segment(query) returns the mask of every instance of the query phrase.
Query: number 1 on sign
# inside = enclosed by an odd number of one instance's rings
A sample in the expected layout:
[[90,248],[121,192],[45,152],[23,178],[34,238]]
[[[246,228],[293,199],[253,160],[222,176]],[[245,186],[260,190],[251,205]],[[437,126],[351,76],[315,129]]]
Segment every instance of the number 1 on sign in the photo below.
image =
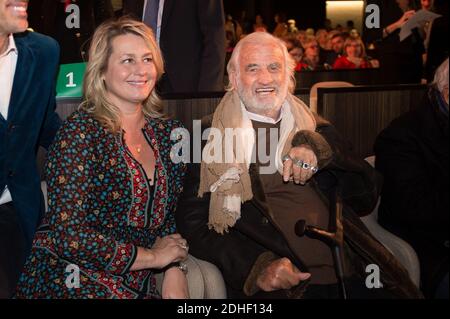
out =
[[66,77],[67,78],[69,79],[68,84],[66,84],[66,87],[69,88],[73,88],[77,86],[74,82],[74,76],[73,72],[71,72],[67,74]]

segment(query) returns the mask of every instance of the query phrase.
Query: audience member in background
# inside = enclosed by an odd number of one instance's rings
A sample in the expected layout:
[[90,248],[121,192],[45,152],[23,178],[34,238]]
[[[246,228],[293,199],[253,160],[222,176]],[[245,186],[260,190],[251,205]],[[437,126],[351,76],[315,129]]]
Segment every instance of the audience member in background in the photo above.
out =
[[[172,130],[181,126],[177,121],[165,119],[161,111],[161,102],[154,89],[157,79],[164,73],[163,60],[151,29],[144,24],[129,18],[102,24],[94,34],[83,88],[85,99],[80,108],[67,119],[58,133],[48,155],[47,172],[49,210],[34,239],[32,253],[25,266],[17,290],[17,298],[128,298],[188,298],[187,278],[175,263],[187,258],[187,243],[175,230],[174,211],[183,186],[184,164],[171,161],[171,148],[175,143],[170,137]],[[79,268],[79,287],[74,289],[67,285],[67,265]],[[162,291],[156,290],[155,273],[164,271]]]
[[276,24],[273,33],[273,35],[279,38],[283,38],[287,35],[288,31],[288,27],[286,23],[286,18],[284,13],[277,13],[274,18]]
[[308,37],[306,31],[304,30],[299,30],[299,31],[296,37],[298,41],[299,41],[302,46],[303,47]]
[[421,9],[424,10],[431,10],[432,6],[433,8],[433,2],[435,1],[431,0],[422,0],[420,1],[421,5]]
[[164,56],[166,72],[158,84],[159,89],[161,93],[188,93],[197,92],[220,91],[224,89],[224,67],[226,53],[225,42],[225,17],[222,0],[167,0],[163,1],[155,0],[123,0],[124,14],[130,14],[139,20],[143,21],[152,28]]
[[326,20],[325,18],[324,28],[329,32],[333,29],[332,26],[332,22],[331,20],[327,18]]
[[356,29],[351,29],[349,33],[350,35],[350,37],[355,38],[361,37],[360,36],[359,31]]
[[439,65],[449,56],[449,45],[447,40],[449,28],[449,0],[434,0],[433,11],[438,14],[442,15],[431,22],[430,28],[428,33],[427,46],[427,57],[425,67],[425,78],[429,84],[433,81],[434,74]]
[[321,50],[327,50],[328,38],[328,32],[324,29],[320,29],[316,32],[315,37],[317,41],[320,46]]
[[[428,21],[421,21],[421,22],[418,28],[419,34],[424,43],[425,52],[423,54],[423,63],[425,66],[427,59],[427,54],[428,48],[429,36],[432,20]],[[433,0],[421,0],[420,3],[420,10],[431,11],[433,7]],[[424,81],[424,83],[428,83],[425,79],[426,76],[424,74],[422,81]],[[424,69],[424,73],[426,72]]]
[[420,262],[421,288],[427,298],[449,298],[449,195],[450,191],[449,184],[449,64],[448,57],[436,72],[435,79],[423,101],[422,106],[403,115],[392,122],[377,138],[375,143],[376,167],[384,176],[384,182],[379,210],[379,222],[387,229],[409,242],[417,252]]
[[346,38],[343,33],[338,32],[340,31],[334,30],[329,34],[331,35],[329,38],[331,48],[336,54],[341,55],[343,54],[344,43],[346,39]]
[[329,33],[333,34],[329,37],[329,46],[331,46],[331,50],[327,52],[327,56],[325,58],[325,62],[330,65],[334,65],[335,61],[344,54],[344,45],[346,38],[344,37],[344,33],[341,33],[337,31],[333,31]]
[[256,15],[255,20],[255,22],[253,26],[253,31],[256,32],[265,32],[267,31],[267,27],[264,23],[263,19],[261,15]]
[[320,47],[320,61],[324,61],[323,62],[328,64],[328,59],[329,55],[333,52],[328,46],[329,43],[328,38],[328,32],[324,29],[320,29],[316,32],[315,37]]
[[306,32],[307,37],[315,37],[315,32],[313,28],[308,28],[307,27]]
[[287,21],[288,25],[288,35],[292,36],[296,36],[299,30],[298,29],[296,25],[296,20],[292,19],[290,19]]
[[372,67],[370,63],[367,58],[365,50],[365,46],[360,38],[356,38],[348,37],[344,44],[344,52],[342,56],[336,59],[335,63],[333,65],[333,69],[351,69],[368,68]]
[[349,32],[354,29],[355,29],[354,21],[352,20],[347,20],[346,24],[346,28],[347,32]]
[[331,66],[323,63],[321,59],[320,52],[320,47],[317,41],[314,37],[309,37],[305,42],[303,46],[304,48],[304,53],[302,61],[297,65],[295,70],[299,72],[300,71],[311,71],[318,70],[331,69]]
[[295,46],[293,47],[288,51],[289,53],[296,63],[296,66],[300,63],[303,57],[304,52],[302,47],[299,45],[300,46]]
[[59,59],[59,49],[55,40],[41,34],[26,31],[28,26],[27,15],[27,1],[0,0],[0,299],[8,298],[13,295],[20,272],[31,247],[34,234],[44,214],[44,204],[36,162],[36,153],[39,146],[49,147],[60,125],[60,120],[55,111],[55,83]]
[[[68,63],[82,62],[87,59],[86,54],[88,50],[89,42],[96,28],[103,22],[114,17],[114,11],[110,0],[100,0],[96,1],[88,0],[81,0],[75,1],[67,0],[30,0],[30,27],[36,31],[50,36],[57,40],[61,48],[61,56],[60,60],[61,64]],[[66,7],[71,4],[77,5],[80,11],[78,18],[80,19],[79,24],[79,28],[68,28],[66,24],[67,17],[74,11],[66,11]]]
[[242,35],[242,29],[237,21],[233,19],[232,15],[228,14],[226,17],[226,20],[224,28],[225,30],[227,42],[226,45],[227,51],[229,47],[234,47],[236,44],[240,39]]
[[243,33],[242,36],[244,36],[248,34],[253,32],[253,23],[252,19],[250,19],[247,13],[247,11],[243,10],[239,12],[239,19],[237,20],[242,29]]
[[422,38],[420,36],[418,28],[415,28],[410,36],[401,41],[399,35],[400,29],[415,13],[414,0],[381,1],[369,0],[367,4],[375,3],[381,6],[380,9],[383,14],[381,16],[381,29],[367,29],[368,38],[367,43],[378,41],[377,46],[378,54],[385,83],[420,83],[423,73],[423,60],[422,55],[425,51]]
[[283,39],[282,39],[284,42],[288,51],[294,48],[294,47],[301,46],[300,42],[296,39],[296,37],[291,36],[287,36]]

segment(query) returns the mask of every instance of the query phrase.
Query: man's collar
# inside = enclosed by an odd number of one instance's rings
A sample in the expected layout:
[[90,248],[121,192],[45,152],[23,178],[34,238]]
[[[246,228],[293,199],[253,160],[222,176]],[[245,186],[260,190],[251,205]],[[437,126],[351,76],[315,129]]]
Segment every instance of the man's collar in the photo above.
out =
[[17,55],[17,48],[15,43],[14,38],[12,34],[10,34],[8,38],[8,46],[5,52],[1,53],[0,52],[0,57],[2,57],[6,56],[12,51],[14,51]]
[[[285,101],[282,106],[280,110],[280,112],[278,117],[275,121],[273,118],[258,114],[250,112],[247,109],[246,111],[249,119],[255,121],[259,122],[272,124],[276,124],[282,120],[282,117],[283,111],[287,102]],[[242,100],[241,103],[243,103]]]

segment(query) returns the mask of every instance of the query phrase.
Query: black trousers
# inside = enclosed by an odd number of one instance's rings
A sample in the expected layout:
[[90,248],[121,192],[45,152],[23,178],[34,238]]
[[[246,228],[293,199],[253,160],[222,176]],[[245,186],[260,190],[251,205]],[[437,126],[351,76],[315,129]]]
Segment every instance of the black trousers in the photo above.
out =
[[25,261],[25,241],[13,203],[11,202],[6,204],[0,205],[0,299],[11,298],[14,294],[16,285]]

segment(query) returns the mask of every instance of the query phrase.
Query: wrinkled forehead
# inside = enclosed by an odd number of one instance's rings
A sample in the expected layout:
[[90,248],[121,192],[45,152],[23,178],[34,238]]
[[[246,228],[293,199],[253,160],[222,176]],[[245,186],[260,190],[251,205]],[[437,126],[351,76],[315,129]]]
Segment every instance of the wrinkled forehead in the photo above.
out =
[[275,62],[284,65],[285,60],[284,55],[283,49],[279,44],[270,42],[265,42],[256,44],[252,43],[244,44],[241,49],[240,56],[240,64],[242,68],[249,64],[270,64]]

